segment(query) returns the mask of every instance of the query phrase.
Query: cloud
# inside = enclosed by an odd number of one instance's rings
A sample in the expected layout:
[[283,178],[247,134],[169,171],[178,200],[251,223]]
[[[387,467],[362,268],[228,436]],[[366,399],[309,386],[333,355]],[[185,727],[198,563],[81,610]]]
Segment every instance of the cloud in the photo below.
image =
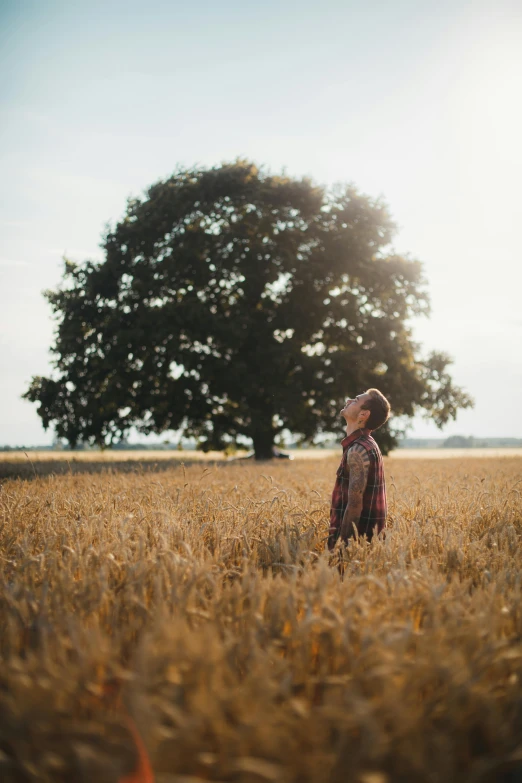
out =
[[108,190],[111,194],[115,193],[119,195],[122,193],[129,195],[130,191],[129,183],[122,182],[112,179],[99,177],[94,175],[73,173],[39,165],[26,170],[28,177],[34,182],[39,182],[44,183],[47,188],[54,186],[61,191],[65,191],[69,193],[74,191],[79,192],[86,189],[92,191]]
[[72,247],[74,248],[51,248],[49,253],[55,256],[64,257],[72,259],[82,259],[87,258],[91,260],[100,261],[104,260],[104,253],[98,248],[97,250],[89,249],[82,249]]
[[29,225],[29,221],[25,220],[0,220],[0,225],[4,228],[25,228]]
[[0,258],[0,267],[28,267],[33,265],[29,262],[20,260]]

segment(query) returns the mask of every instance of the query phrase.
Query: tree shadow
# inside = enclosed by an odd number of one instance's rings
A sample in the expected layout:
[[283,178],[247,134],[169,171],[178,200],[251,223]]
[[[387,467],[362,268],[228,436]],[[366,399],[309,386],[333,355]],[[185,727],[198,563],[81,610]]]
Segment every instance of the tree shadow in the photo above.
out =
[[[74,455],[69,459],[43,459],[31,460],[29,456],[26,460],[14,460],[4,459],[0,461],[0,479],[17,479],[30,480],[49,476],[70,474],[74,475],[106,473],[133,473],[141,475],[145,473],[159,473],[178,468],[198,465],[203,468],[208,467],[244,464],[260,464],[264,461],[255,461],[253,452],[249,455],[209,460],[197,459],[144,459],[110,460],[106,459],[94,460],[77,459]],[[293,456],[274,449],[273,459],[293,460]]]
[[70,474],[74,475],[108,473],[133,473],[141,475],[147,473],[159,473],[178,468],[196,465],[207,467],[231,464],[230,460],[223,459],[213,460],[182,460],[177,459],[169,460],[78,460],[41,460],[34,461],[4,460],[0,462],[0,479],[16,479],[31,480],[50,476]]

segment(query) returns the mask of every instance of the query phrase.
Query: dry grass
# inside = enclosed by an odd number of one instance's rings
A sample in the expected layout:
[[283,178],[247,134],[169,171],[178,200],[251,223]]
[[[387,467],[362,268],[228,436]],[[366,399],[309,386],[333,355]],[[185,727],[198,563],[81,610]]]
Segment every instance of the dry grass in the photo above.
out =
[[129,450],[93,449],[75,451],[65,450],[57,451],[43,450],[25,451],[21,450],[5,451],[0,451],[0,462],[22,463],[27,462],[58,462],[81,463],[98,462],[102,463],[148,461],[171,461],[177,464],[189,461],[222,461],[224,457],[223,452],[210,451],[206,453],[199,451],[184,451],[159,449],[155,450]]
[[385,541],[350,546],[343,579],[323,551],[335,460],[170,468],[161,473],[99,473],[4,481],[1,491],[0,781],[116,781],[134,767],[136,751],[126,715],[131,715],[147,747],[158,783],[196,783],[200,779],[243,783],[431,781],[505,781],[522,762],[522,503],[521,458],[413,461],[392,458],[387,461],[391,524]]

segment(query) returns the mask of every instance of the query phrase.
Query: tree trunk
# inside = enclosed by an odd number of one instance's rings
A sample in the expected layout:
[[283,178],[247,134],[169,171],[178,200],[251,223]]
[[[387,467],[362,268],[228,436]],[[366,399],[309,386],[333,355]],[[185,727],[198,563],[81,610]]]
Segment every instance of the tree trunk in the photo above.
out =
[[274,434],[275,434],[270,425],[265,429],[259,430],[254,433],[253,438],[255,457],[256,460],[268,460],[273,458]]

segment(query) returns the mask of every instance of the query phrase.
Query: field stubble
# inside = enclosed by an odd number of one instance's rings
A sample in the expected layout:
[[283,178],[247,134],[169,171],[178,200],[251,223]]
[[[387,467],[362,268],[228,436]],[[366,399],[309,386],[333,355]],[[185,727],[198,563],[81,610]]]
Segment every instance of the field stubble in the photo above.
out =
[[5,481],[1,488],[0,779],[6,783],[127,780],[137,762],[136,727],[146,747],[158,783],[195,783],[199,780],[282,783],[420,781],[514,781],[522,765],[522,487],[520,458],[419,461],[389,458],[386,465],[391,508],[385,540],[352,544],[345,556],[343,578],[324,549],[335,460],[171,468],[159,474],[106,472]]

